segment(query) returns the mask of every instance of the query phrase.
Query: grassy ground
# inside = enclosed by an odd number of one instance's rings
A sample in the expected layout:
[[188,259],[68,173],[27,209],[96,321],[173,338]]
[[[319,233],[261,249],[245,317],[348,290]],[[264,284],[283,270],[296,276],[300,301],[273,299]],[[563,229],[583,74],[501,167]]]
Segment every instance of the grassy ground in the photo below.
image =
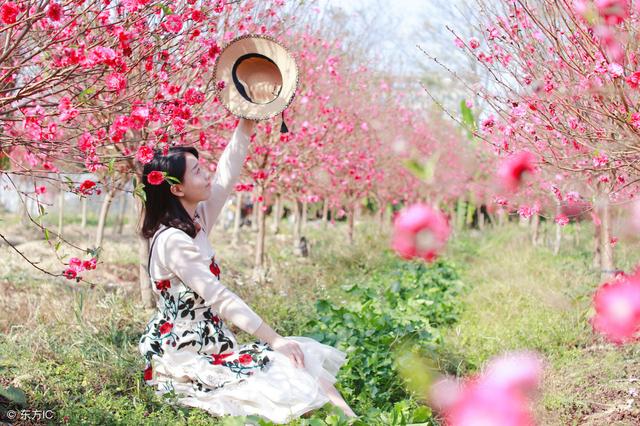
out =
[[[511,224],[504,228],[482,233],[469,232],[451,242],[448,255],[456,259],[457,264],[462,266],[461,275],[469,290],[463,299],[463,313],[458,324],[447,332],[440,360],[441,367],[453,373],[462,374],[478,371],[489,358],[508,350],[533,349],[544,355],[547,364],[543,391],[537,406],[540,425],[640,425],[638,398],[640,367],[637,362],[640,349],[637,345],[620,348],[607,344],[593,334],[588,322],[592,292],[600,282],[599,274],[591,268],[589,229],[568,227],[564,229],[565,240],[558,256],[554,256],[548,246],[531,246],[526,228]],[[636,264],[640,256],[637,245],[624,243],[617,246],[618,265],[627,268]]]
[[[502,228],[464,232],[452,240],[444,257],[459,267],[466,291],[461,297],[462,314],[456,325],[444,331],[444,343],[439,352],[439,368],[461,376],[480,370],[488,359],[510,349],[535,349],[547,359],[544,387],[536,406],[541,425],[640,425],[640,411],[637,404],[640,374],[638,345],[617,348],[594,336],[588,323],[591,294],[601,280],[591,266],[589,229],[567,226],[561,253],[554,257],[548,245],[531,246],[527,229],[514,224]],[[137,265],[136,240],[127,224],[123,236],[108,228],[102,266],[86,278],[102,283],[92,290],[63,279],[52,279],[35,271],[6,246],[0,246],[0,382],[25,389],[30,408],[51,409],[71,424],[219,424],[202,410],[175,409],[161,402],[141,380],[142,359],[137,350],[137,341],[151,313],[140,309],[137,287]],[[287,234],[268,237],[270,281],[262,286],[251,283],[252,233],[246,231],[239,247],[231,247],[227,233],[219,232],[212,237],[227,285],[239,294],[283,335],[301,335],[313,309],[314,302],[321,297],[339,305],[344,297],[343,285],[392,268],[395,261],[388,251],[388,236],[372,222],[360,225],[356,246],[348,247],[344,226],[326,229],[310,225],[306,233],[313,243],[310,259],[295,257]],[[23,241],[18,247],[43,267],[57,265],[44,241],[24,230],[16,220],[3,221],[3,234],[17,236]],[[621,241],[616,248],[617,266],[628,270],[640,260],[639,245]],[[72,217],[64,234],[83,247],[92,245],[94,228],[81,229]],[[328,406],[313,416],[327,420],[331,414]],[[64,249],[70,256],[79,254]]]
[[[29,409],[52,409],[58,418],[73,424],[219,424],[217,420],[201,410],[175,409],[162,402],[142,380],[143,360],[137,349],[138,339],[153,311],[141,310],[137,282],[137,241],[127,225],[122,236],[109,227],[106,232],[104,252],[98,269],[84,274],[86,278],[99,284],[94,289],[62,278],[52,278],[38,272],[7,246],[0,246],[0,385],[18,387],[26,392]],[[232,247],[228,233],[218,230],[210,237],[219,257],[225,283],[245,300],[282,335],[304,335],[304,326],[314,313],[314,304],[317,299],[329,299],[338,306],[342,303],[339,285],[366,275],[374,268],[384,270],[392,258],[386,250],[386,238],[373,226],[360,226],[356,246],[348,247],[344,225],[327,230],[310,222],[305,232],[312,244],[310,258],[295,257],[288,234],[269,236],[268,244],[269,281],[261,286],[251,282],[253,233],[245,229],[238,247]],[[35,233],[27,230],[14,218],[3,221],[3,233],[21,241],[17,247],[40,266],[55,270],[60,268],[46,243]],[[80,228],[74,217],[65,226],[64,236],[82,247],[92,246],[94,227]],[[325,419],[333,412],[328,404],[313,415]],[[251,338],[232,327],[242,342]],[[59,251],[74,257],[81,254],[65,248]]]

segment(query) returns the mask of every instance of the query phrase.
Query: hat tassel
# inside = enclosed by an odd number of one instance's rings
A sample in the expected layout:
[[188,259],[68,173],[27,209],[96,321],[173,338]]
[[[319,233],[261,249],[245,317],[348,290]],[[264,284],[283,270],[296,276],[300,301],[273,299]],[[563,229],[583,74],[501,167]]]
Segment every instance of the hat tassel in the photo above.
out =
[[287,126],[286,125],[284,117],[284,110],[282,113],[282,121],[280,131],[280,133],[288,133],[289,131]]

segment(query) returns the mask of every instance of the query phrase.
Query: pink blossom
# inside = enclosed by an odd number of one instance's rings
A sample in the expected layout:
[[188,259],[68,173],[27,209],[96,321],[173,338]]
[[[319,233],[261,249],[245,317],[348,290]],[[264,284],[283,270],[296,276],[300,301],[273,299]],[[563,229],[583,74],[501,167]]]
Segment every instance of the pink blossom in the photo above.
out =
[[0,21],[6,24],[14,24],[17,20],[17,16],[20,12],[20,11],[16,3],[9,1],[0,6]]
[[93,148],[93,145],[95,141],[93,137],[89,132],[86,132],[78,138],[78,147],[81,151],[86,153],[88,151]]
[[602,167],[606,166],[609,162],[609,157],[605,154],[600,154],[598,155],[592,159],[594,167]]
[[138,148],[138,150],[136,154],[136,158],[140,163],[145,164],[146,164],[152,161],[154,156],[154,152],[152,148],[148,146],[144,145]]
[[529,219],[533,214],[534,213],[531,207],[524,205],[522,206],[520,206],[517,211],[520,216],[525,219]]
[[36,195],[37,194],[44,194],[46,191],[46,186],[39,186],[35,188]]
[[178,14],[173,14],[168,16],[166,20],[161,26],[167,31],[175,34],[179,33],[182,28],[183,24],[182,17]]
[[119,92],[125,89],[127,81],[125,75],[118,73],[112,73],[107,76],[105,81],[107,88]]
[[484,131],[489,131],[495,124],[495,119],[493,115],[491,115],[482,121],[481,125]]
[[504,160],[500,165],[497,174],[504,188],[511,191],[515,191],[521,183],[523,176],[525,172],[535,173],[534,158],[533,154],[527,151],[521,151]]
[[559,224],[560,226],[564,226],[568,224],[569,223],[569,219],[566,215],[561,213],[562,214],[558,214],[555,218],[555,223]]
[[464,41],[458,37],[457,36],[454,40],[455,45],[459,48],[464,48]]
[[617,344],[625,343],[636,340],[636,335],[640,327],[640,269],[632,275],[622,276],[612,281],[603,283],[594,294],[593,303],[596,313],[591,322],[594,330],[604,335],[606,339]]
[[424,204],[418,203],[402,210],[394,220],[394,229],[392,247],[398,255],[405,259],[421,258],[428,262],[432,261],[436,258],[437,254],[444,246],[448,238],[450,230],[446,217],[439,211],[435,210]]
[[637,90],[639,88],[640,84],[640,71],[637,71],[626,77],[628,78],[625,79],[625,80],[629,86],[633,89]]
[[621,77],[623,75],[624,71],[623,67],[619,64],[617,63],[613,63],[609,64],[607,69],[609,73],[612,77],[617,78]]
[[637,128],[640,128],[640,113],[632,113],[630,118],[629,121],[631,125]]
[[137,130],[141,130],[144,126],[149,118],[149,109],[145,106],[137,106],[132,109],[130,116],[128,122],[131,128]]
[[63,14],[63,11],[61,5],[52,1],[51,1],[48,6],[46,14],[48,18],[52,20],[53,21],[58,21],[62,18]]
[[471,48],[472,49],[476,49],[480,46],[480,42],[477,38],[473,37],[472,36],[469,40],[469,44]]

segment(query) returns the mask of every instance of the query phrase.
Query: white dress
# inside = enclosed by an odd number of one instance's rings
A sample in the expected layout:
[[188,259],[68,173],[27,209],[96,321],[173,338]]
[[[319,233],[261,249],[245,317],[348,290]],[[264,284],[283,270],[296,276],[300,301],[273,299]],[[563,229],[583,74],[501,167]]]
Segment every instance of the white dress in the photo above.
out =
[[335,383],[338,370],[346,360],[345,354],[337,349],[303,336],[286,336],[285,338],[297,341],[303,351],[305,368],[296,368],[288,358],[261,341],[240,345],[223,321],[227,320],[252,335],[264,321],[234,293],[220,282],[221,273],[215,260],[215,253],[207,237],[239,174],[247,151],[248,137],[237,129],[220,159],[212,187],[212,194],[209,200],[198,205],[196,213],[202,228],[193,239],[179,229],[162,226],[155,234],[149,261],[150,275],[155,293],[159,295],[156,312],[148,323],[139,342],[139,350],[146,360],[144,376],[146,383],[155,387],[158,395],[174,391],[176,397],[175,402],[181,405],[200,408],[216,416],[231,415],[260,415],[275,423],[286,423],[308,411],[318,408],[330,401],[317,380],[322,378],[330,383]]

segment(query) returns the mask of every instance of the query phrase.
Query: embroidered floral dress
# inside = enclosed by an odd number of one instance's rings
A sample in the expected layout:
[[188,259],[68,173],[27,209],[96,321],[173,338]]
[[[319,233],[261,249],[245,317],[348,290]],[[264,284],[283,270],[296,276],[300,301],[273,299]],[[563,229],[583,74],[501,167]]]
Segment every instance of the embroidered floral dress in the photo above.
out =
[[154,292],[158,295],[157,310],[148,323],[139,341],[139,349],[146,361],[144,376],[146,383],[155,387],[158,395],[173,393],[177,404],[201,408],[216,416],[229,415],[260,415],[276,423],[285,423],[306,412],[320,407],[330,401],[317,381],[321,378],[333,384],[340,366],[345,362],[345,353],[306,337],[298,336],[285,337],[299,343],[304,355],[305,369],[296,368],[287,357],[260,340],[240,345],[225,323],[226,319],[252,335],[264,321],[221,281],[221,272],[208,238],[208,234],[239,174],[248,144],[248,137],[237,130],[219,161],[210,199],[199,204],[196,210],[196,218],[201,228],[194,239],[180,230],[162,225],[151,240],[149,270]]

